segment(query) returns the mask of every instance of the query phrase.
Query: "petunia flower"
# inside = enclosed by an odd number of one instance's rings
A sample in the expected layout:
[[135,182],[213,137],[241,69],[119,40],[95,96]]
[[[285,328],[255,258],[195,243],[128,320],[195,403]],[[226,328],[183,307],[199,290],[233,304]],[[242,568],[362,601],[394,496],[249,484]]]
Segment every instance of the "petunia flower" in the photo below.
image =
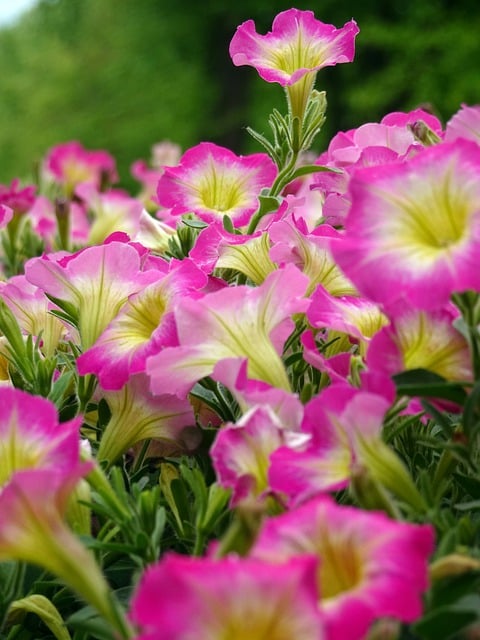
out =
[[[372,458],[368,455],[371,450],[379,449],[379,456],[384,455],[387,448],[380,440],[384,417],[391,403],[387,398],[376,393],[355,389],[349,385],[337,382],[326,389],[307,403],[302,428],[303,433],[310,436],[301,449],[288,446],[282,446],[272,453],[269,474],[269,484],[272,489],[287,495],[290,504],[297,504],[319,493],[342,489],[350,484],[353,474],[361,467],[368,468],[373,475],[378,475],[377,468],[372,468]],[[388,458],[391,463],[392,454],[388,454]]]
[[192,293],[206,284],[207,278],[190,259],[181,261],[171,260],[169,274],[159,272],[156,280],[139,291],[130,295],[128,299],[92,346],[77,358],[77,369],[81,375],[92,373],[96,374],[103,389],[113,390],[120,389],[127,381],[130,375],[145,371],[146,359],[167,346],[176,346],[178,342],[173,310],[177,300]]
[[383,303],[388,311],[408,305],[426,310],[440,307],[447,302],[452,293],[480,287],[480,273],[477,267],[477,258],[480,242],[480,186],[478,180],[480,165],[480,147],[472,142],[460,139],[452,143],[441,143],[425,149],[408,161],[357,170],[350,182],[352,205],[345,224],[346,232],[343,241],[332,246],[332,252],[340,267],[364,295],[376,302]]
[[335,296],[356,295],[356,288],[339,268],[332,256],[331,247],[342,239],[338,231],[326,224],[321,225],[310,232],[302,218],[297,220],[294,216],[290,216],[286,219],[274,222],[269,230],[272,247],[270,251],[270,258],[279,265],[294,263],[311,281],[307,290],[310,295],[320,283],[330,294]]
[[220,430],[210,451],[210,455],[220,484],[225,487],[233,489],[230,505],[233,507],[244,501],[264,501],[268,499],[269,491],[268,471],[270,464],[270,455],[288,440],[293,441],[296,434],[285,429],[276,414],[268,407],[255,407],[249,411],[235,424],[228,423]]
[[359,30],[356,23],[352,20],[339,29],[316,19],[312,11],[303,11],[296,9],[290,9],[277,14],[272,25],[272,31],[264,35],[257,34],[253,20],[248,20],[239,26],[231,41],[229,51],[234,65],[239,66],[246,65],[253,66],[262,78],[268,82],[275,82],[292,90],[290,94],[293,115],[303,116],[305,102],[315,81],[316,72],[321,68],[352,61],[354,56],[354,41]]
[[434,548],[434,529],[427,525],[417,525],[395,521],[378,512],[370,512],[347,506],[338,506],[331,498],[323,497],[309,502],[296,509],[266,521],[251,552],[252,557],[281,562],[301,554],[317,554],[320,564],[317,579],[321,610],[325,620],[328,640],[363,640],[373,622],[384,617],[391,617],[404,622],[413,622],[422,615],[422,595],[428,587],[428,559]]
[[49,468],[68,470],[74,467],[79,462],[79,421],[75,420],[59,424],[58,412],[53,404],[47,399],[30,395],[20,389],[0,387],[0,487],[4,486],[18,470],[50,467]]
[[17,178],[11,181],[10,187],[0,183],[0,204],[11,209],[16,213],[21,215],[27,212],[32,206],[35,200],[35,194],[36,188],[33,184],[22,188],[19,187],[20,180]]
[[377,332],[389,322],[387,317],[382,313],[378,305],[363,297],[353,296],[334,297],[322,286],[318,285],[311,297],[311,304],[307,313],[307,318],[311,326],[317,328],[326,328],[345,333],[359,341],[360,354],[365,355],[366,346]]
[[97,457],[98,461],[107,461],[108,465],[112,464],[133,445],[147,439],[155,439],[161,443],[164,456],[189,452],[199,444],[200,434],[195,427],[195,419],[192,407],[187,399],[165,394],[155,396],[149,391],[147,375],[140,373],[131,376],[121,390],[102,391],[102,398],[107,402],[111,416],[101,438]]
[[146,370],[151,378],[151,386],[154,393],[176,393],[182,396],[189,391],[195,382],[212,373],[217,363],[228,358],[248,359],[248,377],[259,380],[290,391],[290,383],[281,356],[284,344],[294,327],[292,315],[306,310],[310,302],[303,297],[308,279],[291,264],[283,269],[276,270],[258,287],[241,286],[225,288],[198,299],[185,298],[179,301],[174,312],[179,340],[179,347],[169,347],[147,359]]
[[389,326],[383,327],[372,339],[367,350],[367,363],[370,369],[381,372],[390,376],[408,370],[420,368],[429,370],[451,381],[470,381],[473,376],[470,349],[467,340],[454,326],[454,321],[459,315],[458,311],[452,304],[431,312],[406,309],[395,316]]
[[41,350],[47,356],[52,356],[60,341],[66,332],[66,327],[60,320],[49,312],[54,306],[45,296],[42,290],[29,282],[24,275],[12,276],[7,282],[0,282],[0,293],[3,299],[16,318],[21,329],[25,334],[35,337],[41,336]]
[[168,554],[159,563],[148,568],[142,578],[132,600],[130,618],[141,630],[135,640],[155,640],[160,637],[166,640],[184,640],[191,638],[218,640],[229,638],[246,638],[253,640],[320,640],[324,638],[321,618],[317,610],[315,583],[316,560],[312,556],[292,558],[283,563],[272,563],[257,559],[243,558],[232,556],[217,560]]
[[113,183],[117,181],[118,177],[114,158],[107,152],[103,150],[93,151],[87,150],[77,141],[71,141],[57,145],[49,150],[44,162],[44,168],[47,176],[63,186],[65,190],[65,195],[70,196],[74,193],[77,186],[86,183],[93,184],[99,191],[105,183]]
[[154,270],[142,271],[140,256],[136,248],[127,243],[112,241],[99,246],[89,247],[74,254],[64,256],[57,260],[50,256],[31,259],[25,266],[26,279],[40,288],[48,295],[65,301],[74,307],[78,316],[78,328],[80,335],[82,348],[87,349],[92,346],[130,296],[158,278]]
[[208,223],[215,221],[222,220],[225,215],[229,217],[236,228],[247,224],[259,205],[258,195],[262,188],[271,186],[276,176],[277,170],[272,160],[265,154],[259,153],[246,156],[237,156],[229,149],[205,142],[187,150],[176,167],[166,167],[157,185],[157,198],[160,205],[171,209],[172,214],[194,213],[201,219]]

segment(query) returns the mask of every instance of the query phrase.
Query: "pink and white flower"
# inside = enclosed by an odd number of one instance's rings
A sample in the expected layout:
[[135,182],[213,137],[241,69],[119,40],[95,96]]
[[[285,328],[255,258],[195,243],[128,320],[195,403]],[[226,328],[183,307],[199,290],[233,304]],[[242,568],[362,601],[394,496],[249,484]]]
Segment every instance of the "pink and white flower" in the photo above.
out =
[[477,267],[477,258],[480,245],[480,186],[478,180],[480,168],[480,148],[472,142],[459,139],[453,143],[442,143],[425,149],[409,161],[356,170],[350,182],[352,205],[345,224],[346,230],[344,240],[331,248],[339,265],[364,295],[386,306],[387,311],[409,305],[419,309],[433,309],[446,303],[452,293],[480,287],[480,273]]
[[324,638],[321,618],[317,609],[315,581],[316,559],[312,556],[295,557],[280,563],[232,556],[219,559],[187,557],[169,554],[157,564],[149,567],[143,575],[132,602],[130,616],[141,630],[135,640],[185,640],[189,638],[220,640],[227,638],[247,638],[251,640],[320,640]]
[[253,557],[282,563],[301,554],[316,554],[321,564],[316,576],[320,600],[319,604],[325,621],[328,640],[363,640],[372,623],[382,617],[392,617],[404,622],[411,622],[419,618],[422,612],[422,595],[428,587],[428,559],[434,548],[434,529],[427,525],[415,525],[391,520],[382,513],[364,511],[350,506],[340,506],[326,496],[311,501],[296,509],[266,521],[251,552]]
[[188,392],[196,381],[213,373],[217,363],[228,358],[248,359],[248,377],[259,380],[290,391],[290,383],[281,356],[284,344],[294,327],[292,315],[306,310],[310,302],[303,297],[307,286],[307,278],[292,264],[269,275],[259,287],[239,286],[226,288],[197,299],[186,297],[179,301],[174,312],[179,340],[179,347],[168,347],[147,359],[146,369],[151,378],[152,390],[156,393],[175,393],[182,395]]
[[159,204],[170,209],[172,214],[194,213],[201,219],[208,223],[220,220],[226,215],[230,217],[235,227],[240,227],[247,224],[259,205],[258,195],[262,188],[271,186],[276,176],[277,170],[272,160],[265,154],[254,154],[246,156],[237,156],[230,150],[212,143],[204,142],[187,150],[176,167],[166,167],[157,185],[157,196]]
[[229,52],[235,66],[249,65],[256,68],[260,76],[268,82],[277,82],[283,86],[292,85],[309,73],[315,72],[324,67],[352,61],[354,56],[354,39],[359,30],[354,20],[345,24],[343,28],[337,29],[332,25],[323,23],[315,18],[313,12],[292,9],[279,13],[274,20],[271,32],[262,36],[256,32],[253,20],[249,20],[240,25],[232,39]]

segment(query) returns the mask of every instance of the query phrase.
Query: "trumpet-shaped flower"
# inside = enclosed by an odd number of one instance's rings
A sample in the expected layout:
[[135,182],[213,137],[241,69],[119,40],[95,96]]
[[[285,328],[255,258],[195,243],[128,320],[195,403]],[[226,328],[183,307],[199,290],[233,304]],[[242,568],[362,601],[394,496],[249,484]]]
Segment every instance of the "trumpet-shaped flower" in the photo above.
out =
[[351,180],[350,187],[352,205],[345,224],[346,230],[344,241],[332,246],[333,254],[340,266],[364,295],[385,305],[388,310],[400,309],[407,304],[420,309],[438,308],[447,302],[452,293],[480,287],[480,273],[477,267],[477,257],[480,246],[480,186],[478,180],[480,168],[480,148],[472,142],[459,139],[453,143],[443,143],[424,149],[409,161],[382,166],[357,170]]
[[340,506],[326,496],[311,501],[292,511],[267,520],[251,552],[253,557],[282,562],[299,554],[316,554],[320,560],[317,575],[318,590],[320,594],[320,607],[326,623],[326,634],[329,640],[362,640],[373,622],[381,617],[392,617],[404,622],[412,622],[422,614],[422,595],[428,585],[428,558],[434,547],[433,529],[426,525],[415,525],[391,520],[382,513],[365,511],[352,507]]
[[90,464],[78,465],[78,459],[76,464],[67,468],[49,467],[17,471],[0,492],[0,511],[8,516],[0,519],[0,561],[15,560],[35,564],[49,571],[73,589],[114,625],[116,618],[111,606],[109,588],[93,556],[64,523],[69,498],[78,482],[91,468]]
[[43,291],[26,280],[24,275],[12,276],[8,281],[0,283],[0,291],[2,298],[15,316],[22,331],[35,337],[42,336],[41,350],[45,355],[52,356],[66,330],[62,322],[56,317],[48,312],[54,307],[44,295]]
[[170,272],[164,275],[158,271],[158,280],[148,285],[136,293],[132,294],[91,348],[81,354],[77,360],[77,368],[81,375],[92,373],[96,374],[103,389],[113,390],[120,389],[127,381],[130,375],[144,371],[147,357],[156,353],[166,346],[175,346],[178,342],[173,312],[177,300],[206,285],[207,278],[189,259],[181,261],[173,260],[170,264]]
[[292,217],[273,223],[269,231],[270,238],[273,246],[270,252],[270,258],[279,265],[293,263],[309,277],[310,282],[308,293],[312,292],[319,283],[333,296],[356,295],[356,289],[352,283],[338,267],[333,259],[331,249],[332,245],[342,240],[340,234],[332,227],[325,224],[318,227],[310,234],[303,219],[296,220]]
[[0,204],[9,208],[18,214],[22,214],[28,211],[33,206],[35,199],[35,192],[36,188],[33,184],[19,189],[19,179],[17,178],[11,181],[10,186],[0,184]]
[[93,151],[87,150],[77,141],[66,142],[51,148],[45,160],[45,169],[47,174],[57,182],[64,186],[67,196],[72,195],[78,185],[85,183],[93,184],[99,190],[105,182],[112,183],[118,180],[114,158],[104,150]]
[[289,435],[296,437],[293,432],[289,432],[285,429],[276,415],[270,408],[257,407],[247,412],[236,424],[229,424],[222,428],[217,435],[210,453],[219,482],[222,486],[233,489],[231,501],[231,507],[242,501],[250,499],[264,499],[268,497],[269,484],[268,479],[269,459],[271,454],[288,440]]
[[254,284],[261,284],[270,272],[275,270],[276,266],[269,257],[270,245],[270,240],[267,232],[252,234],[254,235],[233,234],[226,231],[221,223],[212,223],[202,231],[189,255],[199,267],[210,273],[216,268],[235,269],[246,275]]
[[178,556],[169,554],[159,563],[147,569],[133,598],[130,617],[141,628],[136,640],[155,640],[160,637],[166,640],[186,640],[192,638],[203,640],[293,640],[320,640],[324,637],[321,619],[316,606],[315,576],[316,560],[311,556],[288,559],[285,563],[271,563],[256,559],[228,557],[219,560]]
[[276,176],[277,170],[272,160],[265,154],[254,154],[246,156],[238,156],[228,149],[205,142],[186,151],[177,167],[165,167],[164,173],[157,184],[157,196],[159,204],[171,209],[171,214],[176,215],[192,212],[207,223],[220,220],[226,215],[230,217],[234,226],[238,227],[248,224],[251,216],[257,209],[259,205],[258,195],[262,188],[271,186]]
[[388,323],[388,319],[381,311],[378,305],[365,298],[351,296],[335,297],[329,294],[320,284],[314,292],[311,298],[312,302],[307,313],[307,319],[314,328],[323,328],[343,332],[359,340],[362,355],[365,350],[365,346],[378,331]]
[[269,475],[270,486],[275,490],[284,493],[292,503],[298,503],[319,493],[341,489],[349,485],[355,467],[369,464],[363,457],[362,443],[374,443],[383,450],[380,440],[384,416],[390,405],[389,400],[379,394],[357,390],[344,383],[338,383],[330,386],[306,405],[302,431],[311,437],[300,451],[287,446],[281,447],[272,454]]
[[195,419],[192,407],[187,399],[179,398],[174,395],[153,395],[148,388],[148,379],[142,372],[131,377],[121,390],[106,391],[101,394],[110,408],[110,419],[102,435],[97,457],[101,461],[107,461],[109,465],[113,463],[131,447],[137,443],[150,438],[161,442],[164,456],[192,451],[199,444],[200,434],[195,427]]
[[92,220],[89,231],[87,243],[91,245],[101,243],[114,232],[123,232],[132,237],[138,232],[143,205],[140,200],[129,196],[122,191],[112,189],[104,193],[99,193],[93,184],[85,183],[77,187],[76,193],[84,202],[88,206],[88,210]]
[[407,310],[395,317],[390,325],[385,327],[373,337],[367,352],[367,364],[371,369],[389,375],[393,375],[402,371],[420,368],[429,370],[448,380],[467,381],[473,379],[470,350],[466,338],[453,326],[453,322],[458,315],[458,311],[451,304],[444,308],[429,312],[414,310]]
[[63,300],[73,306],[78,316],[78,328],[83,349],[91,347],[125,303],[130,295],[140,290],[148,284],[159,278],[154,270],[141,271],[141,263],[140,256],[136,248],[126,243],[113,241],[99,246],[90,247],[56,261],[48,256],[32,259],[26,264],[25,273],[27,280],[41,288],[47,295]]
[[354,39],[359,30],[354,20],[345,24],[343,28],[337,29],[332,25],[323,23],[315,18],[313,12],[291,9],[280,13],[274,19],[271,32],[263,36],[256,32],[253,20],[248,20],[238,27],[230,44],[230,55],[235,66],[249,65],[256,68],[260,76],[268,82],[276,82],[284,86],[293,85],[308,73],[315,72],[324,67],[352,61],[354,56]]
[[79,421],[75,420],[60,424],[57,411],[53,403],[43,398],[30,395],[18,389],[4,387],[0,387],[0,490],[18,470],[50,467],[58,470],[62,469],[67,471],[75,466],[79,460]]
[[278,270],[269,275],[259,287],[240,286],[222,289],[198,299],[184,298],[179,301],[174,312],[180,346],[165,349],[158,354],[147,359],[146,369],[151,378],[151,385],[154,393],[175,393],[182,395],[188,392],[196,381],[213,373],[216,363],[228,358],[248,359],[248,377],[260,380],[289,391],[290,384],[281,356],[284,344],[294,327],[292,315],[306,310],[310,302],[303,297],[307,286],[307,278],[291,264],[284,269]]

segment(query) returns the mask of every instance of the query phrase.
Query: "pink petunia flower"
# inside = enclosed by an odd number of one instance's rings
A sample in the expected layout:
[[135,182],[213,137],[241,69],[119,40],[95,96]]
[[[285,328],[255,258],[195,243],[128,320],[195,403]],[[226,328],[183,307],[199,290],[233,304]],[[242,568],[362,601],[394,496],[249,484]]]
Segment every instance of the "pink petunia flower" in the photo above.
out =
[[340,506],[326,496],[311,501],[294,510],[266,521],[251,552],[252,557],[281,562],[301,554],[317,554],[320,564],[317,579],[321,610],[326,622],[326,635],[329,640],[363,640],[372,623],[380,618],[391,617],[404,622],[411,622],[419,618],[422,612],[422,595],[428,587],[428,559],[434,548],[434,529],[427,525],[415,525],[391,520],[382,513],[364,511],[350,506]]
[[313,12],[292,9],[279,13],[274,20],[271,32],[263,36],[256,32],[253,20],[249,20],[240,25],[232,39],[229,52],[235,66],[249,65],[256,68],[260,76],[268,82],[276,82],[284,86],[292,85],[309,73],[315,72],[324,67],[352,61],[354,56],[354,39],[359,30],[356,24],[353,20],[340,29],[315,19]]
[[0,295],[15,316],[22,331],[34,337],[42,336],[41,349],[46,356],[52,356],[60,341],[66,332],[65,325],[56,317],[48,312],[55,307],[46,297],[41,289],[32,284],[22,275],[12,277],[6,282],[0,282]]
[[169,553],[157,564],[149,567],[143,575],[132,602],[130,616],[140,630],[136,640],[186,640],[190,638],[221,640],[227,638],[247,638],[251,640],[320,640],[324,638],[321,619],[317,609],[315,583],[316,559],[310,555],[288,559],[283,563],[272,563],[257,559],[230,557],[220,559],[185,557]]
[[[178,300],[205,286],[207,278],[190,259],[180,261],[172,260],[168,275],[158,271],[156,280],[139,291],[130,295],[128,299],[92,346],[77,358],[77,368],[81,375],[92,373],[96,374],[103,389],[118,390],[126,383],[130,375],[144,371],[147,358],[167,346],[176,346],[178,342],[173,310]],[[153,269],[149,275],[155,275]]]
[[287,441],[294,442],[296,433],[286,430],[275,413],[268,407],[256,407],[249,411],[235,424],[227,424],[220,430],[210,451],[213,464],[219,483],[224,487],[233,489],[230,505],[235,506],[244,501],[267,501],[269,494],[268,470],[270,463],[270,455]]
[[196,300],[186,297],[179,301],[174,312],[179,340],[179,347],[168,347],[157,354],[147,359],[146,369],[151,378],[152,390],[156,393],[176,393],[182,396],[189,391],[195,382],[213,373],[217,363],[228,358],[248,359],[248,376],[290,391],[290,383],[281,356],[284,344],[294,327],[292,315],[306,310],[310,302],[303,297],[307,284],[307,278],[292,265],[287,265],[284,269],[273,271],[259,287],[240,286],[225,288]]
[[71,255],[64,256],[57,260],[52,256],[31,259],[25,266],[25,273],[27,280],[41,288],[46,294],[65,301],[73,306],[78,314],[78,328],[83,350],[91,347],[130,296],[158,278],[154,270],[142,271],[140,255],[136,247],[124,242],[112,241],[99,246],[89,247]]
[[383,327],[372,339],[367,350],[367,363],[369,368],[390,376],[403,371],[420,368],[429,370],[451,381],[470,381],[473,377],[470,349],[467,339],[453,326],[454,321],[460,314],[453,304],[430,312],[407,309],[396,315],[389,326]]
[[195,427],[195,419],[192,407],[187,399],[165,394],[153,396],[148,387],[148,379],[145,374],[139,373],[131,376],[121,390],[103,391],[102,396],[109,406],[111,417],[102,435],[97,455],[98,461],[106,461],[109,466],[131,447],[137,443],[147,439],[155,439],[162,445],[158,448],[164,456],[185,453],[194,450],[200,441],[200,433]]
[[480,287],[480,273],[477,267],[477,258],[480,242],[480,186],[478,180],[480,165],[480,148],[474,143],[460,139],[452,143],[442,143],[425,149],[407,162],[356,170],[350,184],[352,205],[345,224],[346,232],[343,241],[332,247],[333,254],[342,269],[364,295],[376,302],[383,303],[388,312],[402,308],[407,304],[419,309],[433,309],[446,303],[452,293]]
[[48,175],[55,181],[61,184],[64,188],[67,196],[71,196],[78,185],[85,183],[93,184],[99,190],[105,183],[110,184],[117,181],[118,177],[114,158],[107,152],[103,150],[94,151],[86,150],[77,140],[57,145],[50,149],[45,160],[45,169]]
[[[371,457],[364,455],[376,447],[383,455],[387,447],[380,442],[384,416],[391,404],[390,400],[378,394],[356,389],[344,383],[334,383],[306,404],[302,432],[310,436],[301,449],[288,446],[279,447],[272,455],[269,476],[270,488],[286,495],[289,499],[290,504],[297,504],[317,494],[347,487],[357,469],[371,467]],[[377,472],[373,468],[373,476]]]
[[17,178],[11,181],[10,186],[0,184],[0,205],[3,205],[11,209],[18,214],[22,214],[28,211],[32,206],[35,200],[35,192],[36,188],[33,184],[19,189],[20,180]]
[[186,151],[177,167],[166,167],[163,175],[158,182],[157,191],[158,202],[163,206],[171,209],[172,214],[194,213],[201,219],[208,223],[220,220],[226,215],[230,217],[234,226],[238,227],[248,224],[251,216],[257,209],[259,205],[258,195],[262,188],[271,186],[276,176],[277,170],[273,162],[267,155],[262,153],[245,156],[238,156],[228,149],[210,143],[204,142]]

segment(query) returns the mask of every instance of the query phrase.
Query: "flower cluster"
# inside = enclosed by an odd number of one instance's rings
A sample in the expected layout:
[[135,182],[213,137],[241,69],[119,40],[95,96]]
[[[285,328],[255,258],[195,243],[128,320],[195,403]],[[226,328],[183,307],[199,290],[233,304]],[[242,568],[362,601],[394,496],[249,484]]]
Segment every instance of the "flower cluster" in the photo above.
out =
[[[325,118],[326,96],[314,87],[321,68],[353,61],[358,25],[352,20],[339,29],[319,21],[312,12],[293,9],[278,14],[268,35],[259,35],[251,19],[238,27],[229,47],[234,65],[252,65],[264,80],[284,86],[287,112],[270,115],[271,138],[249,130],[264,151],[242,157],[209,141],[182,152],[169,142],[156,144],[152,164],[137,160],[131,172],[143,184],[135,197],[113,187],[118,178],[114,159],[105,151],[89,151],[76,141],[49,149],[36,185],[0,185],[1,282],[0,293],[0,569],[7,582],[0,596],[11,638],[27,618],[23,639],[39,638],[42,633],[31,621],[32,611],[58,640],[73,637],[166,640],[363,640],[376,638],[437,637],[443,620],[449,618],[448,637],[479,625],[480,521],[468,511],[478,509],[480,360],[480,108],[463,105],[445,126],[424,109],[387,114],[382,121],[337,134],[315,161],[307,154]],[[64,597],[64,584],[82,600]]]

